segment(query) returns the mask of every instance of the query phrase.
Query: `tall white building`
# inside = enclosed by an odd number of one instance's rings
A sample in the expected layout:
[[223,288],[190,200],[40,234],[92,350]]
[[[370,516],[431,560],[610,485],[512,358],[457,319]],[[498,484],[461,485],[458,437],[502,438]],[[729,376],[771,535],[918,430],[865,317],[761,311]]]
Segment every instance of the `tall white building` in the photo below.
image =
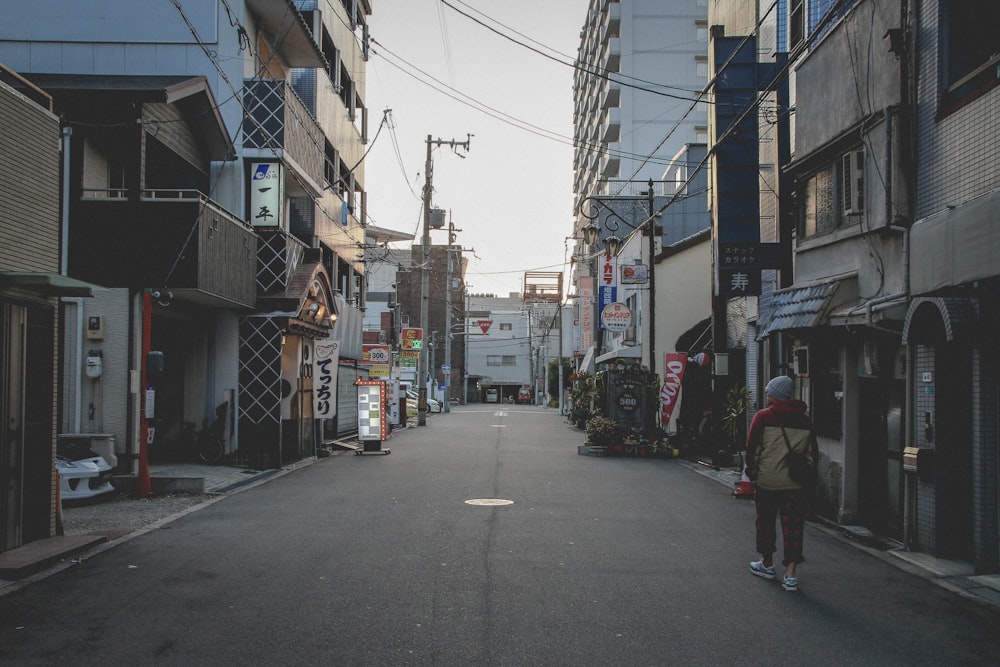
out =
[[[686,144],[707,142],[707,115],[703,104],[690,111],[698,92],[703,89],[708,79],[707,41],[708,35],[707,0],[591,0],[581,32],[573,90],[575,139],[574,176],[577,210],[583,198],[595,194],[617,194],[623,185],[614,181],[638,181],[640,190],[649,179],[662,180],[672,157]],[[620,194],[636,194],[627,189]]]
[[[584,228],[599,227],[599,240],[614,236],[625,242],[620,258],[596,257],[600,246],[577,242],[574,282],[577,295],[591,294],[580,300],[578,346],[586,359],[609,360],[608,354],[634,358],[654,371],[658,370],[655,327],[657,301],[666,301],[666,295],[654,296],[655,266],[660,249],[683,239],[709,223],[706,217],[686,231],[659,215],[655,222],[662,232],[654,243],[637,235],[653,211],[661,211],[694,193],[675,181],[677,171],[689,171],[687,147],[706,143],[708,136],[707,110],[700,94],[708,82],[708,0],[591,0],[581,33],[573,91],[575,140],[574,175],[575,208],[574,235],[582,240]],[[627,306],[631,322],[623,336],[606,336],[601,323],[601,311],[614,302]],[[649,269],[649,277],[631,296],[618,286],[620,267],[637,265]]]

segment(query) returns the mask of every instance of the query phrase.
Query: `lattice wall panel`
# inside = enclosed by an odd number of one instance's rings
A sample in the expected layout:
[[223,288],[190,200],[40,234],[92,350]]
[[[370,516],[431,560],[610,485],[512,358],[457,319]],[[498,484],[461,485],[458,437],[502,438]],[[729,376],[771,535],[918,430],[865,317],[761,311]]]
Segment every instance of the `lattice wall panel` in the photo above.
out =
[[271,318],[253,317],[241,319],[240,326],[239,370],[240,394],[240,411],[242,418],[254,424],[273,423],[280,423],[281,340],[282,334],[277,322]]

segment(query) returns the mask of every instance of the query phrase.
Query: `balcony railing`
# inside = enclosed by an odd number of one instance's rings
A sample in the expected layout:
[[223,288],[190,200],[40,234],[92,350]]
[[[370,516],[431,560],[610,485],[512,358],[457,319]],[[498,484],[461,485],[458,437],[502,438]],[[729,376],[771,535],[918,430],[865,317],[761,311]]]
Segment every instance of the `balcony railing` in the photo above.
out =
[[297,166],[316,188],[322,189],[325,145],[322,129],[286,81],[282,79],[246,79],[244,83],[244,102],[247,113],[243,122],[244,147],[261,149],[272,152],[279,157],[286,155],[291,159],[288,166]]
[[147,287],[170,291],[175,299],[217,307],[253,308],[256,300],[255,280],[257,237],[247,224],[196,190],[143,190],[138,201],[113,196],[118,190],[88,189],[74,207],[70,222],[70,270],[72,275],[109,287]]

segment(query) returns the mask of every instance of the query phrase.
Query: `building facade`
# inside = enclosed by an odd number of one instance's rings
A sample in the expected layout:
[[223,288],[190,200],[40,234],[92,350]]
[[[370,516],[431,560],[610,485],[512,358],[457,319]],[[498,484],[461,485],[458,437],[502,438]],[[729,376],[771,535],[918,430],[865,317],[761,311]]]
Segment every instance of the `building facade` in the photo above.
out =
[[[915,3],[873,0],[833,3],[817,0],[780,2],[756,15],[746,4],[719,0],[711,5],[713,68],[737,78],[733,63],[767,73],[743,84],[756,92],[740,113],[725,118],[718,101],[733,91],[717,87],[712,134],[716,188],[713,215],[717,302],[713,310],[716,349],[745,349],[745,376],[754,408],[763,406],[762,387],[770,376],[784,372],[795,379],[797,396],[809,403],[821,448],[819,512],[842,523],[859,525],[914,550],[973,563],[978,573],[998,570],[998,423],[996,358],[987,342],[996,332],[995,282],[998,270],[990,248],[996,233],[997,162],[994,154],[997,99],[996,63],[996,8],[930,0]],[[756,255],[746,272],[754,288],[745,295],[733,294],[725,280],[725,216],[742,200],[731,170],[745,168],[726,152],[725,141],[755,127],[759,184],[757,224],[745,241]],[[738,56],[746,45],[762,58]]]
[[[81,430],[115,435],[121,472],[137,472],[144,454],[165,460],[190,460],[194,432],[219,421],[230,460],[262,468],[311,455],[323,442],[356,426],[349,413],[360,354],[363,263],[357,256],[366,197],[361,159],[368,126],[364,106],[365,18],[372,9],[362,0],[315,2],[219,1],[186,6],[146,2],[113,2],[81,23],[77,4],[20,7],[9,13],[0,32],[0,55],[36,85],[50,89],[73,134],[67,146],[70,275],[87,276],[109,289],[79,315],[101,326],[99,335],[66,330],[67,347],[102,356],[103,375],[67,383],[62,400],[66,406],[90,406]],[[317,350],[330,348],[335,342],[338,388],[322,386],[323,393],[336,395],[349,414],[337,413],[337,401],[318,401],[314,373]],[[70,431],[79,417],[65,410],[59,430]],[[70,379],[82,371],[72,360],[64,371]]]
[[88,284],[66,278],[63,263],[60,200],[60,124],[48,95],[0,65],[0,146],[0,203],[6,218],[0,226],[0,424],[0,495],[0,552],[57,534],[58,479],[55,474],[60,349],[58,343],[58,331],[65,316],[59,305],[59,296],[81,302],[93,292]]
[[[697,225],[686,231],[679,215],[671,220],[672,229],[666,229],[664,216],[679,199],[674,176],[678,166],[687,167],[686,146],[707,141],[706,107],[701,95],[708,78],[707,40],[708,36],[707,4],[705,0],[664,3],[649,0],[595,1],[590,3],[581,33],[573,91],[575,140],[574,170],[576,258],[571,281],[579,298],[578,308],[594,308],[576,319],[591,329],[580,333],[585,359],[588,367],[592,358],[605,362],[624,357],[636,360],[656,373],[661,372],[656,341],[657,305],[664,300],[656,297],[656,257],[663,247],[696,232]],[[601,319],[602,309],[616,302],[619,313],[627,308],[632,320],[624,329],[607,336]],[[644,288],[621,285],[620,269],[639,264],[651,275]],[[621,255],[611,256],[601,251],[601,243],[611,236],[623,240]],[[596,228],[596,245],[586,241],[588,227]],[[594,303],[582,295],[593,284]],[[707,227],[707,216],[703,212],[699,224]]]

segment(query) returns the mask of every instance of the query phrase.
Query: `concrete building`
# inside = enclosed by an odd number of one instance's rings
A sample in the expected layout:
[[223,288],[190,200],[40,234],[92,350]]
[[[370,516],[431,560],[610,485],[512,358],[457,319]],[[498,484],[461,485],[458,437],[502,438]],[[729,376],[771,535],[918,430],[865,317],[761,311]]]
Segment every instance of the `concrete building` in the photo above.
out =
[[515,292],[503,297],[492,294],[468,294],[465,327],[467,334],[467,362],[470,402],[502,402],[515,400],[518,390],[523,386],[533,387],[532,374],[532,323],[529,309],[525,307],[522,295]]
[[[722,297],[714,306],[716,350],[723,339],[730,353],[745,348],[743,371],[756,408],[764,404],[760,389],[771,375],[785,372],[796,380],[796,395],[809,404],[821,445],[819,511],[844,524],[856,524],[915,550],[973,563],[977,572],[998,571],[997,375],[995,358],[997,265],[990,248],[996,235],[996,198],[1000,177],[995,157],[998,86],[995,78],[997,9],[926,0],[914,3],[874,0],[837,3],[783,1],[757,16],[744,4],[718,0],[711,7],[713,64],[735,81],[739,66],[766,74],[742,85],[762,91],[761,101],[725,118],[719,101],[739,91],[717,87],[713,134],[717,190],[714,194],[716,286]],[[740,296],[727,281],[736,272],[719,270],[734,232],[719,221],[742,200],[734,170],[745,169],[749,129],[756,128],[760,219],[743,241],[756,255],[742,271],[750,287]],[[725,152],[734,127],[742,124],[738,156]]]
[[1000,266],[995,248],[1000,235],[1000,124],[1000,80],[997,76],[1000,9],[995,3],[962,3],[921,0],[911,3],[911,14],[890,35],[892,48],[912,77],[905,101],[914,111],[915,197],[909,239],[909,303],[901,338],[907,349],[907,444],[920,448],[922,465],[907,477],[911,485],[904,511],[907,544],[913,549],[973,563],[977,573],[1000,571],[1000,495],[998,389],[1000,382],[997,341],[1000,336]]
[[[357,256],[366,198],[361,160],[368,125],[364,105],[365,19],[371,10],[367,1],[213,2],[182,5],[114,0],[92,16],[74,2],[11,8],[0,30],[0,58],[51,93],[73,132],[68,148],[70,272],[111,288],[83,309],[82,317],[101,324],[100,336],[86,338],[81,345],[103,357],[105,370],[98,381],[77,382],[80,364],[67,364],[64,406],[94,405],[83,428],[115,435],[122,472],[136,472],[149,441],[149,455],[166,459],[192,459],[193,431],[219,420],[229,459],[264,468],[312,454],[322,442],[354,427],[354,379],[360,375],[363,263]],[[337,350],[337,373],[313,380],[318,349]],[[66,431],[79,416],[65,410],[59,430]],[[80,332],[66,330],[67,345],[75,349]]]
[[0,169],[0,200],[6,221],[0,227],[0,424],[0,535],[0,553],[57,534],[58,478],[54,473],[57,439],[58,393],[61,352],[58,343],[60,328],[66,319],[82,328],[85,324],[60,308],[60,296],[79,304],[93,293],[90,285],[66,277],[63,260],[60,173],[60,125],[48,95],[8,69],[0,66]]

